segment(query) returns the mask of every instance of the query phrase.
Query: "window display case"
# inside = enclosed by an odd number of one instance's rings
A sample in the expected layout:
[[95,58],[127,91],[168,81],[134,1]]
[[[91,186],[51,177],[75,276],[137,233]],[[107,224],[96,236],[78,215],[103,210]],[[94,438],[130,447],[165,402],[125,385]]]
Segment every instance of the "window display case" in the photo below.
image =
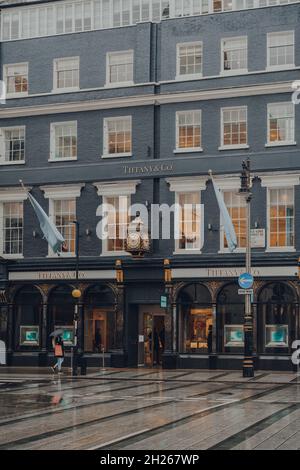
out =
[[227,347],[243,347],[244,345],[244,330],[243,325],[224,325],[224,346]]
[[38,346],[39,344],[39,326],[20,326],[20,345],[23,346]]

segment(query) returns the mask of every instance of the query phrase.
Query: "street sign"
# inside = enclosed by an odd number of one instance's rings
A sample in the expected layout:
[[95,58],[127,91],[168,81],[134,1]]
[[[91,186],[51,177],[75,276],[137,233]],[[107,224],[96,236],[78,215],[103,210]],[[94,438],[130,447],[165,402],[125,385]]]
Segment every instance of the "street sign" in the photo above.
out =
[[240,275],[238,279],[239,286],[243,289],[248,289],[252,287],[253,285],[254,280],[253,276],[249,273],[244,273]]
[[254,248],[264,248],[265,246],[265,229],[260,229],[251,229],[251,247]]
[[166,294],[162,295],[161,294],[160,300],[160,304],[161,308],[167,308],[168,306],[168,295]]
[[239,295],[253,295],[253,289],[239,289],[238,292]]

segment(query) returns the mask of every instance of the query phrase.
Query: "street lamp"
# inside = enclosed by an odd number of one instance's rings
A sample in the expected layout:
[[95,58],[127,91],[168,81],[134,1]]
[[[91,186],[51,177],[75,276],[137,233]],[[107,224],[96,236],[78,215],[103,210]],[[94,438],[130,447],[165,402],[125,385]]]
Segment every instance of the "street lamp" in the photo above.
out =
[[[243,372],[243,377],[254,377],[253,345],[253,325],[251,301],[252,293],[248,292],[245,295],[245,306],[244,329],[244,349]],[[250,161],[249,158],[242,163],[241,182],[241,187],[239,191],[239,195],[245,198],[246,204],[246,272],[250,274],[251,268],[251,228],[250,207],[252,196],[250,188],[251,183],[250,168]]]
[[76,279],[75,285],[76,285],[72,292],[72,296],[76,301],[74,308],[74,316],[73,320],[74,328],[74,341],[72,349],[72,375],[77,377],[77,362],[78,356],[77,358],[78,348],[78,330],[79,308],[79,300],[81,296],[81,292],[78,287],[79,281],[79,232],[80,226],[78,221],[72,221],[75,226],[76,233],[75,236],[75,244],[76,266],[76,275],[75,279]]

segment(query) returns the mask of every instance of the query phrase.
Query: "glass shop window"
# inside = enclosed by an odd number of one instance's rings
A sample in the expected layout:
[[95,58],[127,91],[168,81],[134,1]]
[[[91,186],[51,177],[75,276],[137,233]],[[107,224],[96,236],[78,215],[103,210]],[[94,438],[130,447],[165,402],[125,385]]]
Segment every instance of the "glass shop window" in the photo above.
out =
[[211,352],[212,346],[212,333],[213,319],[210,293],[206,287],[200,284],[191,284],[182,289],[178,298],[179,320],[179,334],[181,341],[181,352],[188,353],[204,353]]
[[100,353],[103,351],[109,351],[116,348],[117,334],[117,328],[115,302],[114,296],[110,288],[104,285],[98,285],[90,288],[85,298],[84,327],[84,348],[85,352]]
[[15,309],[16,327],[15,332],[16,336],[15,339],[16,347],[36,347],[40,346],[40,328],[42,312],[42,297],[38,290],[35,287],[29,286],[20,290],[15,299]]
[[259,297],[258,310],[258,337],[259,351],[265,353],[287,353],[290,349],[291,344],[296,338],[296,323],[297,307],[295,295],[290,286],[284,283],[273,283],[266,286],[262,291]]
[[74,320],[75,300],[72,296],[72,288],[69,286],[60,286],[54,290],[51,294],[49,298],[48,304],[49,312],[50,330],[49,334],[56,329],[62,329],[63,333],[62,335],[64,342],[65,346],[72,346],[74,339]]
[[217,348],[218,352],[242,353],[244,346],[244,319],[245,305],[244,300],[241,295],[238,294],[238,284],[229,284],[220,291],[217,301]]

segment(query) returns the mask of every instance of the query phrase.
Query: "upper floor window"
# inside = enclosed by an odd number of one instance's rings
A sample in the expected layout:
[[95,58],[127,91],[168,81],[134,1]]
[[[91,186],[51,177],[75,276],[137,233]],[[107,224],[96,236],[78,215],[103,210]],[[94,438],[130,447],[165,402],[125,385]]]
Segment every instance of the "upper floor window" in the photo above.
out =
[[22,255],[23,251],[23,202],[5,202],[1,204],[2,220],[2,245],[1,250],[3,255]]
[[286,32],[277,32],[268,34],[267,39],[267,49],[268,47],[267,60],[268,68],[284,68],[288,66],[293,67],[294,65],[294,31],[288,31]]
[[108,237],[106,241],[106,248],[104,251],[112,252],[125,251],[125,244],[127,235],[127,231],[129,220],[128,213],[130,196],[121,195],[119,196],[104,197],[104,201],[107,205],[107,227]]
[[[237,247],[240,248],[246,248],[246,203],[245,198],[237,195],[237,191],[224,191],[224,200],[233,224],[234,226],[238,244]],[[227,249],[228,247],[227,241],[225,235],[223,227],[221,233],[221,249]],[[222,220],[220,225],[223,226]]]
[[14,64],[4,65],[4,78],[6,85],[7,96],[14,95],[20,95],[20,96],[28,94],[28,66],[27,62],[22,64]]
[[62,58],[54,60],[54,90],[60,91],[65,90],[73,90],[79,88],[79,57],[70,57],[68,58]]
[[50,161],[54,161],[73,160],[77,158],[77,121],[69,122],[52,123],[51,126],[50,157]]
[[0,129],[0,163],[4,164],[15,163],[21,163],[25,161],[25,125],[20,127],[16,127],[4,128]]
[[248,9],[298,2],[300,0],[131,0],[69,0],[65,2],[47,2],[46,6],[41,3],[6,9],[1,14],[1,39],[5,41],[51,35],[85,31],[132,25],[144,21],[156,22],[166,18],[174,18],[183,16],[198,15],[217,12]]
[[123,51],[121,52],[115,52],[107,54],[107,74],[106,81],[107,85],[115,85],[120,84],[124,85],[133,83],[133,51]]
[[176,113],[176,150],[201,150],[201,110],[196,110],[194,111],[184,111]]
[[228,38],[222,40],[222,73],[243,72],[247,72],[248,65],[247,64],[247,37],[240,37],[236,38]]
[[269,248],[277,248],[294,247],[294,188],[281,188],[279,189],[273,188],[268,189],[268,244]]
[[177,250],[195,250],[199,251],[201,248],[201,234],[200,225],[201,221],[200,210],[200,192],[197,191],[193,192],[181,192],[177,194],[177,201],[179,208],[178,220],[179,228],[179,237]]
[[223,108],[221,111],[221,148],[243,148],[247,147],[247,107],[235,107],[233,108]]
[[196,78],[202,76],[202,55],[203,57],[202,48],[202,42],[197,42],[195,43],[185,43],[177,45],[177,78]]
[[295,120],[294,113],[294,107],[293,103],[290,102],[286,103],[276,103],[268,105],[268,145],[277,145],[294,144],[294,125],[295,127],[294,120]]
[[107,118],[104,119],[104,156],[131,156],[132,148],[132,121],[131,116],[123,116],[125,117]]
[[62,249],[62,253],[73,254],[75,253],[75,234],[76,230],[74,222],[76,219],[76,198],[71,198],[73,199],[52,200],[53,208],[53,220],[57,228],[64,238],[65,239],[65,243]]

